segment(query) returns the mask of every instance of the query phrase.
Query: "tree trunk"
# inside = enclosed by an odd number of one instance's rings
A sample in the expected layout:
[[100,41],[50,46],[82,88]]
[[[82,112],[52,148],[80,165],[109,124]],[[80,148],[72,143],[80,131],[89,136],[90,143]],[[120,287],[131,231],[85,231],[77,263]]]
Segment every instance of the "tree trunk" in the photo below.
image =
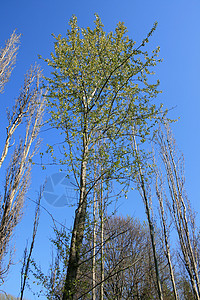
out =
[[100,213],[101,231],[101,277],[100,294],[100,300],[103,300],[104,298],[104,213],[103,196],[103,183],[101,179],[100,194]]
[[[96,266],[96,221],[97,223],[96,212],[97,208],[96,207],[96,190],[94,187],[93,209],[93,243],[92,266],[92,288],[93,286],[92,295],[92,300],[96,300]],[[94,182],[95,180],[96,171],[96,167],[95,165],[95,169]]]
[[86,183],[87,160],[88,154],[87,126],[86,119],[85,117],[85,122],[83,138],[83,151],[81,167],[80,186],[80,191],[79,204],[76,210],[75,215],[74,225],[72,233],[72,237],[71,242],[69,259],[66,278],[65,281],[63,293],[62,300],[68,300],[74,299],[74,295],[76,291],[77,278],[79,263],[80,254],[84,233],[87,206]]
[[[167,231],[168,233],[167,227],[164,209],[163,202],[162,184],[162,178],[160,173],[159,175],[157,170],[155,170],[156,178],[156,191],[157,197],[159,202],[161,219],[163,231],[164,240],[163,243],[165,245],[166,255],[168,263],[170,274],[170,276],[172,284],[174,296],[174,299],[177,300],[179,299],[177,291],[176,286],[174,275],[173,267],[172,265],[170,252],[170,248],[168,240]],[[158,179],[160,176],[160,183],[158,187]]]
[[146,213],[148,221],[150,233],[150,235],[152,247],[153,252],[155,269],[156,273],[157,290],[158,292],[159,300],[163,300],[163,295],[162,291],[160,278],[159,273],[158,262],[156,253],[155,236],[154,231],[154,227],[151,218],[150,209],[148,201],[148,198],[145,186],[144,178],[142,172],[137,146],[136,140],[135,138],[134,129],[133,132],[133,144],[134,142],[133,148],[135,151],[137,157],[138,163],[138,168],[139,174],[138,179],[141,190],[141,194],[145,205]]

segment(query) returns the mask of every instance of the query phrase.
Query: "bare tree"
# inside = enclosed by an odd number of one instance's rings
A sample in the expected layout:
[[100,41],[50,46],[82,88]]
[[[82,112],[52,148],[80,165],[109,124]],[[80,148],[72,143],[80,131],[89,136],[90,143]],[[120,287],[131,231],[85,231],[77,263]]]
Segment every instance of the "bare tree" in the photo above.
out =
[[160,128],[158,135],[157,141],[159,145],[161,157],[164,163],[166,174],[169,191],[168,205],[172,218],[174,224],[178,235],[181,252],[179,256],[184,265],[189,277],[195,299],[200,299],[199,265],[198,257],[197,252],[197,236],[195,222],[195,216],[191,208],[190,203],[186,195],[184,185],[185,181],[184,172],[184,163],[183,156],[178,154],[175,143],[175,141],[167,124],[165,128],[166,132],[164,133]]
[[[45,102],[45,99],[42,95],[42,91],[40,87],[41,71],[39,67],[36,66],[31,68],[25,77],[24,85],[17,100],[11,112],[8,112],[8,120],[7,135],[0,161],[1,166],[7,155],[11,140],[15,130],[22,121],[25,126],[25,131],[24,138],[19,138],[19,144],[15,146],[14,151],[10,160],[10,164],[7,168],[3,194],[1,198],[0,217],[0,277],[2,282],[9,268],[11,261],[7,263],[5,262],[5,258],[9,251],[9,246],[15,227],[21,219],[25,196],[29,185],[31,166],[31,161],[38,148],[38,142],[37,138],[41,125]],[[30,148],[33,144],[33,149]]]
[[7,82],[8,82],[15,64],[16,58],[20,37],[20,35],[17,35],[15,31],[14,31],[11,36],[6,43],[5,47],[1,49],[0,50],[0,92],[1,94],[4,90],[4,87]]
[[[104,286],[105,296],[106,299],[139,299],[139,295],[142,295],[144,286],[142,277],[146,271],[146,266],[144,269],[145,263],[147,266],[147,233],[138,221],[130,218],[116,217],[117,216],[108,218],[105,224],[105,237],[107,241],[105,244],[105,278],[106,278]],[[113,232],[115,236],[112,236]]]

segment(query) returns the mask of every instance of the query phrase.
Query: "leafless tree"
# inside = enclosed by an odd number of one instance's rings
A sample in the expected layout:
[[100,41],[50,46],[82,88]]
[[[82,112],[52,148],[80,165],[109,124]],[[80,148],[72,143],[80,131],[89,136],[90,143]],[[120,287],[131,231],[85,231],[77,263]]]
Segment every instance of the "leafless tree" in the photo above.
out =
[[8,253],[10,253],[9,246],[14,230],[21,218],[22,214],[25,196],[29,185],[31,166],[31,161],[37,150],[39,142],[37,138],[42,122],[42,118],[44,110],[45,100],[42,94],[40,83],[42,75],[39,67],[36,66],[31,68],[25,77],[24,84],[19,96],[16,101],[14,106],[10,112],[7,112],[8,121],[8,125],[6,129],[6,138],[2,153],[0,160],[0,167],[5,160],[12,141],[12,143],[16,143],[13,135],[17,127],[21,124],[25,131],[24,137],[19,139],[19,143],[15,147],[14,151],[11,157],[9,166],[7,167],[6,176],[4,184],[4,190],[1,197],[0,218],[0,277],[2,282],[10,266],[11,261],[6,262],[5,258]]
[[166,174],[169,191],[169,197],[167,201],[168,207],[172,216],[172,220],[175,226],[178,235],[180,248],[181,250],[179,256],[184,265],[189,277],[195,299],[200,299],[199,265],[199,262],[197,252],[197,228],[195,224],[195,215],[191,208],[189,200],[187,197],[185,190],[184,163],[183,156],[178,153],[176,146],[175,141],[168,125],[165,125],[165,133],[160,129],[158,133],[157,143],[159,144],[161,157],[164,163]]
[[[104,285],[105,297],[107,299],[112,299],[113,297],[116,299],[139,299],[143,292],[143,274],[147,271],[145,265],[148,265],[147,252],[147,245],[148,241],[147,236],[147,232],[138,221],[130,218],[116,217],[110,217],[105,224],[105,236],[108,240],[105,245],[105,276],[106,280]],[[112,237],[112,232],[115,235]]]

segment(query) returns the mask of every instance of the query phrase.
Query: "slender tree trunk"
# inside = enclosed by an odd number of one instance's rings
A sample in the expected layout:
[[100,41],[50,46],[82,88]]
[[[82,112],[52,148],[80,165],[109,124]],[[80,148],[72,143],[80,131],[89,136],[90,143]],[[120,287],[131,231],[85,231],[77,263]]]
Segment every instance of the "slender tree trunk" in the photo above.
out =
[[[161,174],[158,174],[159,173],[155,171],[156,175],[156,191],[157,197],[159,202],[161,219],[163,231],[164,240],[163,243],[165,245],[166,255],[168,263],[170,274],[170,276],[172,284],[174,296],[174,299],[177,300],[179,299],[175,281],[174,273],[172,265],[170,252],[170,248],[168,240],[167,227],[164,209],[163,203],[162,186],[162,181],[158,187],[158,179],[159,175],[161,176]],[[161,180],[163,179],[159,179]]]
[[[92,300],[96,300],[96,266],[96,221],[97,223],[96,213],[97,209],[96,204],[97,199],[96,198],[96,190],[94,186],[93,208],[93,247],[92,264],[92,284],[93,288],[92,293]],[[95,182],[96,172],[96,165],[95,168],[94,180]]]
[[103,191],[103,183],[101,179],[100,194],[100,213],[101,231],[101,277],[100,294],[100,300],[103,300],[104,298],[104,214]]
[[168,241],[166,228],[166,224],[164,223],[163,216],[162,217],[163,226],[164,234],[165,243],[166,253],[167,259],[170,272],[170,276],[172,284],[174,296],[174,299],[177,300],[179,299],[177,291],[176,286],[175,280],[174,273],[171,261],[170,249]]
[[138,163],[139,179],[139,183],[141,188],[142,196],[144,201],[147,218],[149,226],[151,242],[152,246],[154,261],[155,268],[156,274],[157,288],[159,299],[159,300],[163,300],[163,295],[161,285],[160,277],[159,273],[158,262],[156,252],[155,238],[154,227],[151,218],[150,209],[148,201],[148,198],[145,186],[144,177],[142,173],[139,156],[138,152],[137,145],[135,137],[134,130],[133,131],[133,141],[134,145],[133,147],[135,151],[137,157]]

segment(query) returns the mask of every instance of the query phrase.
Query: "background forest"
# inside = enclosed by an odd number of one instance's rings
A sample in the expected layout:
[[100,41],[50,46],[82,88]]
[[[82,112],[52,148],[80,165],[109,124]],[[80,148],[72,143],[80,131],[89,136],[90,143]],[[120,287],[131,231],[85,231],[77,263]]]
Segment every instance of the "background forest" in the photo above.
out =
[[1,169],[0,248],[0,285],[1,299],[116,299],[200,299],[199,264],[199,232],[198,171],[198,106],[198,83],[199,49],[200,43],[198,10],[200,6],[196,1],[161,4],[156,1],[151,5],[146,2],[138,4],[116,2],[114,9],[110,3],[67,4],[62,1],[57,6],[53,2],[24,4],[21,0],[18,6],[3,4],[1,22],[8,25],[2,33],[0,57],[1,137],[0,165]]

